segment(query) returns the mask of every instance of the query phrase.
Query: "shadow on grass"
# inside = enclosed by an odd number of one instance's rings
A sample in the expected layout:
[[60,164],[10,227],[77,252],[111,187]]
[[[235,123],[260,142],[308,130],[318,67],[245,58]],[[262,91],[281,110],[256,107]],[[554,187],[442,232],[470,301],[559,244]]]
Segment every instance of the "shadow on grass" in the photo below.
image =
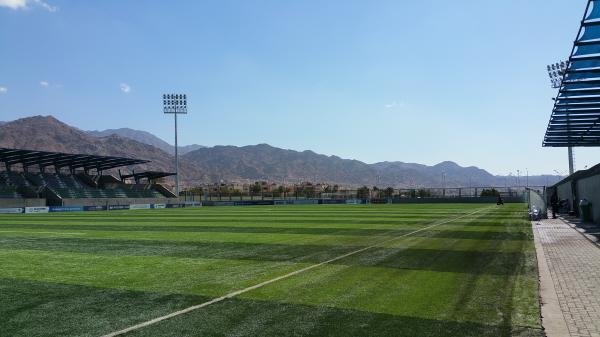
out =
[[[232,299],[170,319],[128,334],[126,336],[266,336],[326,336],[429,337],[447,336],[480,337],[491,336],[495,337],[514,336],[516,331],[510,326],[496,326],[479,323],[417,318],[341,309],[332,307],[299,305],[250,300]],[[98,336],[196,304],[206,301],[204,297],[128,291],[30,281],[0,279],[0,315],[0,331],[5,335],[14,337],[29,336]],[[541,336],[538,330],[521,328],[518,332],[524,336]]]
[[204,297],[173,294],[169,295],[147,292],[136,292],[113,289],[107,289],[33,281],[6,279],[0,279],[0,335],[13,337],[46,336],[99,336],[103,333],[150,319],[205,301]]
[[[321,228],[299,227],[244,227],[222,226],[153,226],[131,225],[69,225],[35,224],[25,224],[21,225],[0,225],[0,230],[37,230],[50,231],[54,230],[61,231],[103,231],[126,232],[168,232],[179,233],[183,232],[198,233],[251,233],[274,234],[304,234],[327,235],[372,236],[380,236],[389,235],[392,230],[394,235],[408,233],[423,227],[423,225],[403,229],[404,224],[397,229],[372,229],[350,228]],[[514,231],[476,231],[444,230],[434,231],[437,238],[490,240],[529,240],[530,236],[524,229],[514,228]],[[432,231],[414,233],[413,237],[428,237]]]
[[[361,247],[314,245],[257,244],[247,243],[222,243],[216,242],[208,243],[138,240],[79,239],[49,238],[6,238],[0,240],[0,246],[6,249],[32,250],[136,256],[165,256],[187,258],[232,259],[262,261],[283,261],[313,263],[318,263],[361,248]],[[491,251],[465,251],[438,249],[395,248],[373,248],[359,254],[337,261],[336,264],[359,266],[384,267],[388,268],[497,275],[513,275],[517,264],[522,253]]]

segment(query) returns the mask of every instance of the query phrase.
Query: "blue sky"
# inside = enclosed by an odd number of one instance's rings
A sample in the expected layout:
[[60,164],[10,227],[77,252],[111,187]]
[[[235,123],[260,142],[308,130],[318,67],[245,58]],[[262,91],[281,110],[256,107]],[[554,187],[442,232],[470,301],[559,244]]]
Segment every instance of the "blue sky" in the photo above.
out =
[[[498,175],[527,169],[533,174],[567,170],[567,150],[540,147],[556,91],[550,88],[544,65],[567,58],[585,7],[586,0],[422,1],[275,1],[134,1],[0,0],[0,121],[35,115],[52,115],[83,130],[128,127],[149,131],[172,143],[172,118],[162,114],[160,97],[163,92],[181,92],[189,94],[190,114],[181,118],[180,144],[235,145],[266,143],[279,147],[304,150],[373,162],[389,160],[433,164],[450,159],[464,166],[476,165]],[[600,149],[575,149],[578,169],[599,163]]]

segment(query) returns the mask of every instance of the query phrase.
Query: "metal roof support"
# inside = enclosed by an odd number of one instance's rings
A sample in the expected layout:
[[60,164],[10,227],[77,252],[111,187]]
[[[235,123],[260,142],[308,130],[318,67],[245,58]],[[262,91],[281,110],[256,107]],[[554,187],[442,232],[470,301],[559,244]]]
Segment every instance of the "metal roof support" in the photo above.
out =
[[600,22],[600,12],[596,6],[600,6],[600,1],[594,0],[588,0],[582,20],[566,66],[561,68],[559,86],[552,113],[543,142],[544,147],[568,147],[569,172],[573,173],[575,169],[573,147],[582,146],[600,146],[600,30],[598,26]]

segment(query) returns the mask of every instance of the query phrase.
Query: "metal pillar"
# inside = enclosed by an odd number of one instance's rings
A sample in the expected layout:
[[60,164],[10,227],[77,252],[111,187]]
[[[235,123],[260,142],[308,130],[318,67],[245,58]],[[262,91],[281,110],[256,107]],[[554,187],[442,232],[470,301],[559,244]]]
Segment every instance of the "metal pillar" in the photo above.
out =
[[178,150],[178,136],[177,117],[177,113],[174,113],[175,129],[175,151],[176,171],[175,179],[176,181],[176,194],[178,198],[179,196],[179,191],[180,193],[179,186],[179,171]]
[[571,176],[574,172],[574,164],[573,149],[572,147],[568,147],[568,151],[569,169],[569,173]]

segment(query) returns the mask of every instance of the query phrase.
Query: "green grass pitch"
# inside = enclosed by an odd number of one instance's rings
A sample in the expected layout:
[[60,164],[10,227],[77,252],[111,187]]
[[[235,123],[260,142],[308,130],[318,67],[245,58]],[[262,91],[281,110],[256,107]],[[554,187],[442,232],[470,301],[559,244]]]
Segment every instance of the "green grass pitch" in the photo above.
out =
[[427,336],[541,336],[536,263],[531,229],[524,204],[504,205],[431,204],[427,205],[345,205],[222,207],[128,211],[18,215],[0,215],[0,336],[100,336],[147,321],[366,247],[372,248],[191,312],[130,332],[124,336],[257,336],[265,337],[326,336],[420,337]]

